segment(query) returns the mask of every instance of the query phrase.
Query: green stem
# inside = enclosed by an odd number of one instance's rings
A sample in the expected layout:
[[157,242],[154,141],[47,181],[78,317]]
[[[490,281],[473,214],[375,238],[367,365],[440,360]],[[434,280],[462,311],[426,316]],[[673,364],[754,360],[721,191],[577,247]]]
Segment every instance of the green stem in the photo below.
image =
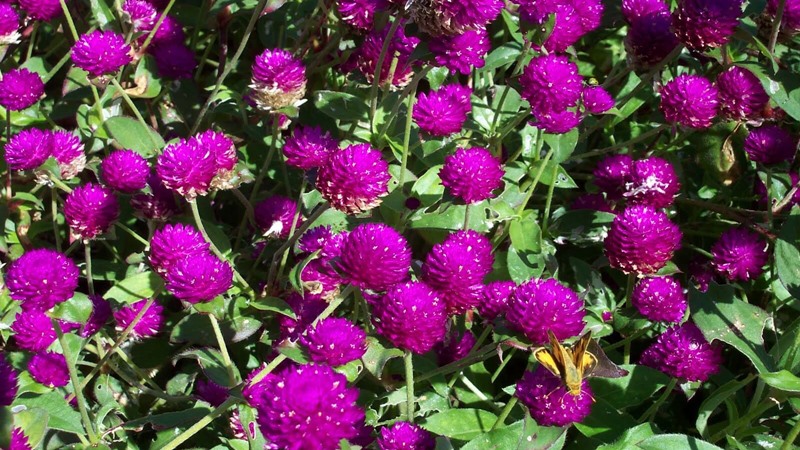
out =
[[[630,273],[628,277],[625,296],[621,304],[616,308],[620,308],[625,305],[625,302],[632,303],[631,298],[636,278],[636,274]],[[623,364],[630,364],[630,360],[632,340],[626,340],[624,344],[623,351]]]
[[499,375],[513,357],[518,349],[512,348],[509,352],[507,356],[503,359],[501,363],[492,375],[491,378],[491,382],[494,383]]
[[469,219],[470,209],[471,203],[470,205],[469,203],[465,205],[465,212],[463,226],[463,230],[469,230]]
[[[278,271],[278,279],[282,278],[284,270],[286,266],[290,252],[287,251],[283,253],[279,266]],[[289,232],[289,236],[293,236],[295,232],[301,216],[301,212],[300,208],[297,208]],[[300,194],[297,203],[298,205],[302,205],[302,197],[305,190],[306,184],[306,179],[304,175],[302,183]]]
[[546,199],[544,211],[542,218],[542,235],[545,236],[547,235],[548,226],[552,202],[559,166],[558,164],[555,164],[553,168],[552,175],[552,181],[548,188],[547,198]]
[[271,289],[272,285],[277,275],[279,259],[299,238],[330,206],[327,202],[323,204],[318,205],[309,217],[290,237],[274,254],[272,258],[265,288],[267,290]]
[[173,450],[189,439],[205,427],[215,419],[227,411],[230,407],[239,402],[239,400],[231,396],[222,404],[202,418],[189,428],[177,436],[163,447],[162,450]]
[[137,233],[125,225],[119,222],[114,225],[121,229],[130,235],[135,239],[149,248],[149,241],[141,236]]
[[657,135],[670,126],[666,124],[662,124],[629,140],[607,147],[600,149],[582,153],[573,156],[569,158],[569,161],[577,161],[596,156],[602,155],[630,146],[648,139],[653,136]]
[[404,132],[401,166],[398,183],[398,187],[403,193],[409,151],[410,137],[413,120],[413,110],[416,99],[416,84],[414,84],[409,93]]
[[[382,68],[384,62],[389,48],[397,29],[402,21],[402,16],[397,16],[394,20],[384,40],[382,48],[378,58],[376,68],[373,75],[372,85],[369,94],[370,114],[369,118],[370,122],[370,130],[373,130],[374,119],[377,108],[377,94],[380,83],[380,76]],[[393,80],[389,80],[390,84]]]
[[407,398],[406,397],[407,421],[410,423],[414,424],[414,415],[415,401],[414,388],[413,365],[413,356],[410,350],[406,350],[404,356],[404,364],[405,370]]
[[87,284],[89,295],[94,295],[95,293],[94,285],[92,277],[92,270],[91,247],[91,240],[84,240],[84,253],[86,268],[85,268]]
[[468,367],[476,363],[487,359],[496,353],[499,344],[489,344],[470,356],[469,355],[459,360],[440,367],[434,370],[421,375],[415,379],[415,383],[419,383],[438,376],[456,372],[466,367]]
[[772,171],[771,167],[766,169],[767,177],[766,181],[767,195],[767,219],[769,228],[772,228],[773,220],[773,181]]
[[724,438],[725,436],[733,434],[742,427],[748,424],[753,420],[757,419],[768,410],[775,406],[774,400],[767,399],[754,408],[747,411],[749,412],[710,437],[709,442],[715,442]]
[[393,123],[394,119],[398,114],[400,107],[405,99],[410,94],[412,89],[416,89],[419,83],[433,67],[426,65],[427,66],[415,74],[411,81],[404,89],[401,93],[400,97],[393,107],[385,123],[377,135],[377,139],[380,140],[386,133]]
[[71,351],[66,343],[62,329],[57,319],[51,318],[54,330],[56,331],[66,361],[70,379],[74,390],[74,394],[77,401],[78,407],[84,427],[88,435],[90,443],[94,446],[98,441],[86,408],[86,401],[82,392],[83,387],[78,381],[78,376],[75,364],[70,363],[77,360],[77,354],[74,359]]
[[653,419],[661,406],[666,400],[675,388],[678,382],[678,378],[672,378],[665,388],[662,394],[645,412],[639,419],[638,422],[649,421],[647,422],[652,422]]
[[773,54],[777,41],[778,36],[780,31],[780,28],[785,10],[787,0],[778,0],[778,5],[775,16],[773,20],[772,28],[768,45],[769,54]]
[[63,12],[65,16],[68,26],[75,42],[80,38],[77,31],[69,10],[66,5],[65,0],[60,0],[60,4]]
[[30,59],[32,55],[39,26],[39,22],[37,21],[33,23],[33,28],[31,34],[29,38],[29,44],[27,48],[27,51],[25,59],[26,61]]
[[96,112],[98,116],[98,119],[101,123],[104,122],[104,116],[102,104],[97,88],[94,84],[90,83],[90,89],[93,95],[95,101],[94,105]]
[[222,355],[224,365],[228,374],[229,382],[228,387],[233,387],[236,383],[236,378],[233,363],[230,356],[216,316],[212,312],[209,317],[214,333]]
[[136,118],[142,126],[154,146],[155,152],[160,153],[160,146],[152,132],[150,131],[151,127],[147,123],[134,103],[125,90],[115,78],[111,78],[111,82],[113,85],[120,93],[125,102],[133,112]]
[[499,428],[504,425],[505,421],[510,414],[513,409],[516,405],[518,400],[516,397],[512,397],[503,409],[495,422],[491,428],[490,432]]
[[59,227],[58,226],[58,215],[57,194],[57,189],[53,187],[50,190],[51,196],[52,222],[55,240],[56,248],[59,253],[62,249],[62,245]]
[[518,216],[521,216],[525,209],[532,196],[535,189],[538,184],[545,169],[549,161],[553,155],[553,148],[549,149],[536,174],[531,185],[528,188],[524,199],[518,208],[517,213]]
[[257,196],[265,175],[274,156],[277,146],[277,142],[279,134],[279,122],[277,117],[272,117],[271,143],[270,148],[264,162],[256,175],[255,181],[249,197],[249,202],[252,204]]
[[794,448],[793,444],[796,439],[800,433],[800,418],[798,418],[792,428],[786,436],[785,440],[780,449],[781,450],[789,450]]
[[633,333],[627,337],[622,340],[615,343],[607,346],[602,349],[606,353],[610,352],[610,351],[623,346],[628,345],[634,340],[643,335],[647,333],[650,327],[646,326],[637,330]]
[[[142,46],[139,51],[143,55],[145,53],[152,40],[162,25],[168,14],[175,2],[175,0],[170,0],[166,7],[162,12],[154,26],[152,30],[148,34]],[[194,134],[194,132],[191,133]]]

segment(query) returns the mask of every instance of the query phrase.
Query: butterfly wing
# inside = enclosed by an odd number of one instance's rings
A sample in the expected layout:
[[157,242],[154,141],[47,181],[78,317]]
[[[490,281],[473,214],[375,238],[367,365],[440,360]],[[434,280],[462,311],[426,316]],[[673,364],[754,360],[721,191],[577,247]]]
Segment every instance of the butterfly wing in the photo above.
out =
[[564,366],[559,364],[558,361],[554,355],[549,349],[543,347],[535,350],[534,355],[541,365],[551,372],[551,373],[560,378],[562,377],[562,369],[560,369]]
[[571,349],[571,355],[573,363],[577,369],[580,377],[588,376],[594,369],[597,363],[597,359],[592,353],[587,351],[589,346],[592,343],[591,332],[585,333]]
[[626,370],[621,368],[608,358],[599,345],[592,339],[588,344],[587,355],[591,354],[595,359],[595,363],[592,370],[590,372],[586,372],[586,376],[592,376],[606,378],[618,378],[626,376],[629,372]]

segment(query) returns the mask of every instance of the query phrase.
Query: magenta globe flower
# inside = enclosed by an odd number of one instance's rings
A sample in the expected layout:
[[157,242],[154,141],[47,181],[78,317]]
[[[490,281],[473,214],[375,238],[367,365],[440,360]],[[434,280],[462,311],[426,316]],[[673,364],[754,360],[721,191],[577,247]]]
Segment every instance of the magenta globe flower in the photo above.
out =
[[19,0],[18,2],[22,10],[32,19],[44,21],[49,21],[62,15],[63,11],[60,4],[60,1],[54,0]]
[[451,74],[460,73],[464,75],[470,74],[473,69],[479,69],[485,66],[485,57],[491,47],[488,34],[484,28],[465,31],[464,33],[452,36],[443,36],[428,42],[429,50],[434,54],[434,65],[448,68]]
[[156,63],[158,75],[163,78],[178,80],[192,78],[198,65],[194,52],[186,44],[181,41],[175,41],[173,42],[166,42],[155,46],[150,50]]
[[234,142],[223,133],[212,130],[207,130],[192,137],[191,139],[201,151],[207,152],[214,156],[217,172],[224,171],[230,171],[234,169],[238,161],[238,158]]
[[720,275],[731,281],[748,281],[759,277],[763,271],[764,266],[769,258],[767,251],[768,247],[767,243],[760,235],[745,228],[732,228],[723,233],[718,241],[712,246],[711,251],[713,257],[711,264],[715,271]]
[[92,310],[86,323],[81,328],[78,334],[82,337],[86,338],[90,337],[99,331],[108,321],[112,315],[112,310],[109,302],[104,299],[99,295],[90,295],[89,297],[92,302]]
[[73,45],[71,53],[75,66],[85,70],[93,77],[98,77],[114,73],[132,61],[132,49],[125,41],[124,37],[112,31],[103,31],[97,30],[80,37],[77,42]]
[[8,450],[33,450],[27,437],[21,428],[15,427],[12,432]]
[[49,249],[34,249],[26,252],[18,259],[12,263],[4,279],[11,298],[21,302],[23,309],[47,311],[57,304],[72,298],[78,283],[79,269],[71,259],[60,253]]
[[[785,3],[783,15],[780,26],[782,32],[792,35],[797,34],[800,30],[800,3],[796,0],[787,0]],[[780,1],[778,0],[768,0],[767,3],[766,13],[769,18],[774,21],[778,10]]]
[[532,112],[537,115],[564,111],[568,108],[576,106],[581,97],[583,89],[583,81],[578,71],[578,67],[566,57],[551,54],[533,58],[525,68],[519,81],[522,86],[521,95],[530,103]]
[[631,156],[627,155],[610,155],[599,161],[593,172],[594,178],[594,184],[611,200],[616,200],[621,199],[627,190],[627,186],[632,180],[632,175],[634,166],[634,162]]
[[[355,51],[341,69],[346,72],[356,69],[362,74],[368,83],[372,83],[381,53],[383,49],[383,44],[387,37],[389,27],[384,27],[383,31],[374,30],[366,37],[361,45]],[[402,87],[409,83],[413,75],[413,69],[409,62],[410,56],[420,41],[417,37],[406,35],[403,27],[399,27],[390,41],[387,54],[397,56],[397,62],[391,84],[397,87]],[[392,58],[385,57],[379,73],[379,81],[382,85],[387,82],[392,69]]]
[[411,261],[411,251],[405,238],[396,231],[387,225],[379,223],[368,223],[360,225],[349,233],[342,244],[340,260],[338,264],[340,271],[347,282],[361,288],[377,291],[384,291],[392,285],[408,280]]
[[231,267],[228,263],[209,253],[197,255],[190,255],[176,261],[170,267],[165,276],[165,288],[176,297],[190,303],[207,302],[226,292],[231,288],[233,279],[233,272]]
[[41,384],[52,388],[66,386],[70,380],[66,359],[63,354],[52,352],[38,353],[34,354],[28,363],[28,370],[32,378],[37,382]]
[[539,128],[548,133],[555,134],[563,134],[568,132],[575,128],[580,124],[582,117],[577,111],[566,110],[555,112],[545,112],[535,113],[535,121],[530,122],[530,124]]
[[346,319],[329,317],[310,328],[305,335],[301,337],[301,341],[308,349],[312,362],[334,366],[339,366],[361,358],[367,350],[366,343],[366,334],[363,329]]
[[680,246],[682,235],[678,226],[672,223],[664,212],[658,211],[651,206],[635,205],[627,208],[615,217],[607,236],[604,241],[605,253],[611,266],[620,270],[625,273],[651,274],[656,272],[666,265],[674,253]]
[[413,108],[413,119],[422,131],[434,136],[446,136],[460,132],[467,118],[467,114],[471,111],[471,104],[470,99],[471,89],[465,86],[454,84],[444,86],[437,91],[419,94]]
[[630,24],[634,23],[653,14],[670,14],[669,6],[662,0],[622,0],[621,5],[621,10],[626,21]]
[[640,364],[657,369],[672,377],[689,381],[706,381],[709,377],[717,372],[722,362],[722,349],[717,345],[710,344],[696,325],[690,321],[681,325],[670,328],[658,337],[656,341],[642,353]]
[[283,152],[286,157],[286,164],[304,170],[308,170],[319,167],[325,164],[335,152],[339,150],[339,144],[326,130],[325,132],[319,127],[307,127],[301,126],[294,129],[293,133],[286,141],[283,147]]
[[575,198],[570,205],[570,209],[575,210],[590,210],[603,212],[614,213],[614,211],[604,195],[600,193],[595,194],[583,194]]
[[699,76],[683,74],[675,78],[665,85],[662,90],[660,108],[667,121],[688,127],[701,129],[710,127],[717,113],[718,105],[718,91],[707,79]]
[[760,163],[770,165],[792,160],[796,152],[797,144],[797,140],[787,131],[775,125],[764,125],[750,131],[744,142],[744,149],[748,156],[751,160]]
[[630,176],[630,180],[626,185],[626,191],[624,195],[630,204],[639,204],[648,205],[654,208],[664,208],[672,204],[681,187],[674,169],[671,163],[658,157],[650,157],[645,159],[634,162]]
[[500,316],[504,316],[507,310],[509,300],[517,286],[513,281],[495,281],[486,285],[481,292],[480,302],[477,307],[479,313],[485,320],[493,320]]
[[198,398],[208,403],[213,407],[217,407],[224,403],[229,396],[229,392],[228,388],[219,385],[213,381],[200,378],[195,382],[195,393]]
[[15,319],[11,326],[14,336],[15,341],[20,348],[34,352],[41,352],[46,350],[57,338],[56,332],[49,317],[43,312],[35,310],[21,312],[16,314]]
[[146,0],[126,0],[122,7],[123,17],[132,27],[135,32],[147,32],[153,29],[158,19],[159,14],[154,6]]
[[317,175],[316,184],[317,189],[322,195],[334,208],[349,214],[355,214],[367,211],[381,204],[381,198],[388,194],[388,183],[391,177],[388,170],[388,164],[383,158],[380,152],[368,144],[354,144],[333,154],[325,164],[321,166]]
[[[167,15],[153,37],[150,48],[157,48],[159,46],[185,42],[186,38],[182,24],[172,16]],[[137,40],[139,46],[143,46],[144,42],[149,34],[150,33],[142,33]],[[157,9],[164,9],[157,6]]]
[[6,359],[4,355],[0,353],[0,407],[12,405],[18,391],[18,375],[16,371]]
[[[130,336],[134,338],[142,338],[154,336],[159,332],[165,323],[164,309],[157,301],[153,301],[145,311],[140,320],[131,329]],[[144,299],[132,304],[124,306],[113,314],[117,329],[121,331],[127,329],[133,322],[147,304],[147,300]]]
[[52,154],[52,135],[49,131],[36,128],[32,128],[21,131],[10,138],[5,146],[5,160],[10,170],[30,170],[35,169],[42,165]]
[[557,338],[561,340],[578,335],[583,329],[584,325],[583,321],[585,314],[583,302],[574,291],[553,279],[532,279],[516,287],[509,299],[506,311],[506,318],[513,329],[523,333],[534,345],[543,345],[549,342],[548,331],[553,332]]
[[20,35],[19,31],[20,25],[20,17],[16,10],[8,3],[2,3],[0,6],[0,44],[8,45],[18,43],[20,39]]
[[[333,232],[331,226],[326,225],[312,228],[303,233],[297,241],[297,248],[300,253],[305,254],[309,254],[318,250],[322,250],[328,241],[334,238],[337,234]],[[343,242],[344,235],[340,241]]]
[[742,15],[742,0],[680,0],[672,16],[673,29],[678,38],[692,51],[701,51],[722,46],[728,42],[735,29],[739,25],[739,21]]
[[207,149],[203,149],[196,140],[190,139],[167,145],[157,159],[156,172],[165,187],[185,197],[188,201],[192,201],[198,196],[206,195],[211,187],[211,184],[219,169],[217,164],[216,155]]
[[298,104],[306,94],[306,76],[304,64],[289,52],[282,49],[267,49],[256,57],[252,67],[251,90],[251,98],[260,109],[270,111]]
[[615,104],[615,101],[610,93],[600,86],[590,86],[584,88],[582,92],[582,103],[587,112],[594,114],[601,114],[613,108]]
[[87,163],[83,144],[80,137],[71,132],[61,130],[59,131],[51,132],[52,154],[58,164],[61,178],[64,179],[70,179],[76,176],[85,169]]
[[716,84],[719,94],[719,111],[723,117],[734,120],[746,120],[758,118],[762,111],[769,103],[769,98],[760,81],[753,73],[746,69],[736,66],[732,66],[717,77]]
[[532,418],[541,426],[552,426],[563,427],[575,422],[580,422],[589,415],[593,401],[593,393],[586,379],[582,379],[581,392],[576,396],[571,394],[560,378],[554,375],[540,365],[534,372],[526,371],[521,380],[517,383],[515,396],[528,408]]
[[659,64],[678,46],[680,42],[672,30],[672,19],[665,4],[666,12],[649,14],[641,17],[631,23],[624,39],[624,43],[629,63],[634,70],[648,70]]
[[679,282],[672,277],[648,277],[640,280],[635,286],[631,295],[632,304],[642,315],[650,320],[677,323],[682,320],[687,308],[687,299]]
[[436,0],[428,2],[411,2],[409,8],[410,16],[419,28],[426,33],[435,37],[446,35],[460,34],[467,30],[484,27],[498,16],[505,5],[502,0],[476,0],[468,2],[454,2],[443,0]]
[[377,440],[377,445],[380,450],[432,450],[436,447],[436,442],[433,436],[427,431],[417,425],[402,421],[395,423],[391,426],[381,428],[380,435]]
[[280,239],[285,239],[289,238],[292,228],[297,229],[304,221],[302,214],[297,215],[297,204],[295,200],[290,198],[279,195],[274,195],[258,203],[254,207],[254,212],[256,224],[264,235],[269,236],[274,236]]
[[444,341],[436,344],[434,350],[437,356],[437,361],[440,366],[454,362],[466,357],[478,341],[472,332],[466,330],[460,337],[458,332],[449,332]]
[[208,254],[211,245],[206,242],[201,233],[190,225],[176,224],[174,225],[166,225],[162,228],[154,232],[150,242],[150,249],[149,260],[154,269],[162,275],[166,274],[177,261],[187,257]]
[[113,189],[125,193],[132,193],[143,189],[147,184],[147,180],[150,173],[150,168],[147,161],[139,154],[132,150],[118,150],[110,154],[101,162],[100,171],[103,182]]
[[460,148],[453,154],[445,157],[445,162],[439,173],[443,187],[449,188],[450,194],[469,204],[479,202],[494,197],[493,191],[502,187],[504,171],[500,162],[485,148],[475,147],[467,149]]
[[140,193],[136,194],[131,198],[130,202],[136,216],[148,220],[153,220],[159,222],[164,222],[174,215],[180,213],[180,211],[171,191],[166,188],[157,174],[151,172],[148,177],[147,184],[150,189],[150,194]]
[[600,24],[604,6],[599,0],[582,1],[576,0],[559,1],[555,0],[520,0],[520,14],[523,19],[543,26],[552,13],[555,18],[552,30],[542,46],[549,52],[563,52],[586,34],[597,28]]
[[11,70],[3,74],[0,80],[0,104],[6,109],[12,111],[19,111],[27,108],[37,103],[44,94],[44,83],[39,75],[24,68]]
[[339,0],[336,3],[341,19],[347,24],[357,29],[367,31],[372,29],[375,15],[378,10],[383,6],[383,2],[379,0]]
[[446,333],[446,306],[437,293],[430,287],[424,283],[411,281],[394,285],[384,295],[373,302],[373,314],[372,319],[378,333],[391,342],[394,346],[418,354],[424,354],[431,350],[435,344],[443,340]]
[[65,219],[72,233],[82,239],[92,239],[108,231],[111,225],[119,217],[119,203],[112,190],[96,184],[89,183],[74,189],[67,197],[64,204],[64,211]]
[[284,299],[295,314],[295,318],[281,315],[278,319],[281,339],[287,339],[291,341],[296,341],[311,325],[314,321],[324,310],[328,304],[321,296],[313,294],[304,293],[302,295],[296,292],[292,292]]

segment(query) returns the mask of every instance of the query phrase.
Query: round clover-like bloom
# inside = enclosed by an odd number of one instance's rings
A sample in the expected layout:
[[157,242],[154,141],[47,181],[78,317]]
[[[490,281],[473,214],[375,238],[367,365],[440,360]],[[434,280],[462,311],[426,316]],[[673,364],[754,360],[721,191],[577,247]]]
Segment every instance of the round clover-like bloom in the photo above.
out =
[[437,356],[437,361],[440,366],[448,364],[466,357],[475,345],[477,341],[473,333],[467,330],[459,337],[459,333],[450,331],[443,342],[437,343],[434,349]]
[[136,215],[147,220],[165,221],[180,211],[171,191],[165,187],[160,178],[156,173],[151,173],[148,178],[147,183],[151,191],[149,194],[141,193],[135,194],[130,201]]
[[32,378],[39,383],[52,388],[66,386],[70,379],[66,360],[63,354],[52,352],[38,353],[34,354],[28,363],[28,370]]
[[42,164],[51,156],[52,148],[52,136],[50,132],[36,128],[32,128],[21,131],[17,134],[11,137],[5,146],[5,160],[10,170],[29,170],[37,168]]
[[632,182],[632,176],[634,165],[634,161],[631,156],[624,154],[622,155],[610,155],[599,161],[593,172],[595,185],[611,200],[616,200],[621,199],[627,188],[628,183]]
[[85,70],[93,77],[97,77],[114,73],[132,61],[132,49],[125,41],[124,37],[112,31],[103,31],[97,30],[80,37],[73,46],[71,53],[75,66]]
[[90,337],[99,331],[108,321],[112,315],[112,310],[109,302],[104,299],[99,295],[91,295],[89,297],[92,302],[92,310],[86,324],[83,324],[78,334],[82,337],[86,338]]
[[509,300],[517,285],[512,281],[495,281],[486,285],[481,292],[480,302],[477,307],[479,313],[485,320],[493,320],[499,316],[504,316],[507,310]]
[[717,77],[716,84],[719,94],[719,111],[722,116],[729,119],[738,120],[754,119],[761,115],[761,111],[769,104],[769,98],[760,81],[753,73],[746,69],[736,66],[732,66]]
[[326,243],[336,235],[330,226],[326,225],[312,228],[303,233],[297,241],[297,248],[300,253],[305,254],[309,254],[322,249]]
[[417,1],[409,3],[409,14],[420,29],[431,36],[438,37],[444,35],[460,34],[467,30],[484,27],[498,16],[505,5],[502,0],[475,0],[467,2],[455,2],[444,0],[435,0],[431,1]]
[[150,173],[150,168],[146,160],[139,154],[132,150],[119,150],[113,152],[102,161],[100,167],[101,180],[110,187],[118,191],[126,193],[132,193],[141,190],[147,185],[147,181]]
[[648,277],[640,280],[633,289],[631,296],[632,303],[643,316],[651,320],[677,323],[681,321],[687,309],[687,299],[679,282],[672,277]]
[[295,217],[297,214],[297,204],[295,200],[281,195],[274,195],[261,201],[254,206],[254,214],[256,224],[264,235],[270,236],[274,236],[280,239],[287,239],[290,235],[292,228],[297,229],[304,221],[302,215],[298,215],[295,224]]
[[531,279],[517,286],[508,301],[506,312],[506,318],[511,326],[525,335],[535,345],[543,345],[548,342],[548,331],[552,331],[559,340],[578,335],[583,329],[585,312],[582,301],[573,290],[553,279]]
[[[785,3],[783,15],[780,26],[782,31],[792,35],[800,31],[800,3],[796,0],[787,0]],[[779,0],[768,0],[766,11],[768,17],[774,20],[778,10],[780,2]]]
[[578,70],[577,65],[569,61],[568,57],[551,54],[536,57],[526,66],[520,79],[522,97],[529,101],[532,112],[536,115],[563,111],[568,108],[576,106],[581,97],[583,89],[583,82]]
[[187,256],[174,262],[170,267],[165,276],[165,288],[176,297],[190,303],[207,302],[228,291],[232,285],[233,277],[232,267],[228,263],[209,253]]
[[195,391],[197,396],[202,400],[208,402],[212,407],[217,407],[224,403],[229,396],[229,390],[225,387],[221,386],[213,381],[200,378],[195,382]]
[[196,139],[180,140],[181,141],[165,146],[163,153],[157,158],[156,173],[161,179],[165,187],[183,196],[189,201],[193,200],[199,195],[206,195],[214,178],[217,174],[219,169],[215,154],[210,151],[201,147]]
[[60,253],[49,249],[35,249],[24,253],[20,258],[13,262],[5,277],[6,286],[8,287],[11,298],[21,302],[23,309],[30,310],[35,309],[43,311],[48,310],[57,304],[72,298],[78,283],[79,269],[71,259]]
[[437,292],[423,282],[407,282],[394,285],[384,295],[373,302],[373,314],[372,318],[377,331],[396,347],[418,354],[423,354],[431,350],[435,344],[443,340],[446,333],[446,307]]
[[655,13],[644,16],[631,23],[624,39],[628,63],[636,70],[646,70],[652,68],[663,60],[678,46],[679,42],[671,27],[672,21],[668,11],[664,13]]
[[718,90],[705,77],[684,74],[675,78],[665,85],[661,92],[661,98],[660,109],[668,122],[676,123],[687,127],[700,129],[710,127],[717,113],[718,105]]
[[300,126],[295,128],[292,134],[286,141],[282,149],[285,156],[287,165],[304,170],[308,170],[322,166],[339,148],[338,142],[326,130],[325,132],[319,127],[312,127]]
[[[375,73],[383,48],[383,44],[388,35],[389,27],[384,27],[383,31],[373,30],[351,56],[349,60],[342,66],[342,70],[347,72],[356,68],[365,78],[368,84],[372,84]],[[410,56],[420,41],[417,37],[405,35],[404,27],[400,26],[396,31],[390,42],[386,55],[395,55],[397,59],[393,77],[391,81],[392,85],[399,87],[406,86],[413,76],[413,68],[409,62]],[[392,67],[393,57],[385,57],[379,73],[379,84],[387,83]]]
[[601,114],[609,110],[614,107],[615,101],[609,92],[600,86],[588,86],[583,89],[582,94],[582,103],[587,112],[594,114]]
[[687,48],[694,51],[701,51],[722,46],[728,42],[735,29],[739,25],[739,21],[742,14],[742,0],[680,0],[676,9],[672,14],[672,24],[674,32]]
[[598,193],[596,194],[582,194],[574,199],[570,206],[570,209],[575,210],[589,210],[612,213],[614,212],[610,205],[603,194]]
[[485,57],[491,47],[487,31],[483,28],[465,31],[464,33],[452,36],[443,36],[429,42],[429,50],[434,54],[434,65],[448,68],[451,74],[460,73],[464,75],[470,74],[474,68],[479,69],[485,66]]
[[257,405],[259,427],[269,442],[281,448],[289,450],[316,449],[336,449],[342,439],[352,439],[358,435],[364,420],[364,411],[355,403],[360,393],[357,389],[348,387],[345,376],[333,371],[330,367],[312,364],[300,366],[289,367],[279,373],[264,379],[264,385],[260,393],[262,399]]
[[717,372],[722,362],[722,352],[720,347],[708,342],[698,327],[693,322],[687,322],[679,326],[671,327],[658,337],[656,341],[641,354],[640,364],[657,369],[672,377],[690,381],[706,381],[709,377]]
[[539,128],[548,133],[555,134],[563,134],[568,132],[578,126],[582,120],[582,116],[577,111],[566,110],[555,112],[542,112],[533,114],[536,120],[529,123]]
[[433,450],[436,445],[434,437],[427,431],[419,426],[403,421],[399,421],[388,427],[381,428],[380,435],[377,440],[378,448],[382,450]]
[[381,153],[368,144],[355,144],[335,153],[319,169],[316,181],[316,188],[322,195],[334,208],[349,214],[355,214],[367,211],[379,205],[382,197],[388,194],[388,183],[391,177],[388,168],[388,164],[382,157]]
[[532,418],[541,426],[555,426],[562,427],[575,422],[580,422],[589,415],[593,401],[592,391],[587,380],[582,380],[580,395],[572,395],[559,377],[556,376],[540,365],[534,372],[526,371],[521,379],[517,384],[515,394],[522,404],[528,407]]
[[[184,32],[182,24],[172,16],[167,15],[154,35],[150,45],[153,48],[174,43],[183,42],[186,40],[186,36]],[[141,47],[149,34],[149,33],[141,33],[137,40],[138,43]]]
[[423,131],[434,136],[446,136],[460,132],[467,118],[467,114],[471,111],[471,104],[470,100],[471,88],[457,84],[450,84],[441,88],[437,91],[419,94],[413,108],[413,120]]
[[422,272],[422,279],[430,286],[439,291],[450,313],[456,314],[461,313],[478,305],[481,299],[480,295],[483,288],[483,278],[491,271],[494,260],[491,243],[488,238],[474,231],[456,231],[447,237],[444,241],[434,246],[427,256]]
[[18,375],[16,371],[6,360],[4,355],[0,353],[0,407],[11,405],[17,394],[18,388]]
[[191,79],[198,65],[194,52],[182,41],[170,41],[154,46],[151,51],[155,61],[159,77],[178,80],[183,79]]
[[502,178],[505,173],[501,164],[486,148],[474,147],[468,149],[460,148],[454,153],[445,157],[445,162],[439,173],[443,186],[449,189],[451,194],[469,204],[479,202],[493,197],[493,191],[503,186]]
[[669,6],[662,0],[622,0],[621,5],[621,10],[626,21],[630,24],[634,23],[648,16],[655,14],[669,14]]
[[14,332],[14,337],[17,344],[20,348],[34,352],[40,352],[45,350],[58,338],[50,319],[44,312],[36,310],[18,312],[10,329]]
[[763,267],[767,262],[769,256],[767,252],[767,243],[760,235],[745,228],[732,228],[723,233],[718,241],[712,246],[711,251],[713,257],[711,264],[716,272],[727,279],[733,281],[747,281],[759,277],[763,271]]
[[44,84],[40,76],[36,73],[24,68],[10,70],[3,74],[0,80],[0,105],[11,111],[19,111],[27,108],[35,104],[44,94]]
[[791,161],[795,154],[797,146],[797,141],[789,132],[775,125],[764,125],[750,131],[744,142],[744,149],[750,160],[764,164],[777,164],[786,161]]
[[152,4],[145,0],[126,0],[122,7],[123,17],[132,27],[134,31],[139,32],[149,31],[153,29],[158,19],[158,13],[156,9]]
[[52,154],[59,166],[60,175],[62,179],[71,179],[84,170],[87,162],[83,144],[80,137],[71,132],[60,130],[51,133]]
[[651,206],[655,208],[664,208],[672,204],[675,196],[680,192],[680,185],[677,176],[671,163],[659,157],[650,157],[643,160],[634,161],[629,181],[626,185],[626,191],[624,195],[631,204],[642,204]]
[[339,269],[347,282],[359,287],[376,291],[383,291],[392,285],[408,279],[411,262],[411,251],[405,238],[399,233],[387,225],[380,223],[368,223],[360,225],[349,233],[342,244],[339,264]]
[[586,34],[597,28],[600,24],[604,6],[600,0],[520,0],[520,14],[523,19],[538,24],[544,24],[552,13],[556,15],[552,30],[543,45],[548,52],[563,52]]
[[616,216],[604,241],[605,253],[611,266],[627,273],[649,274],[657,272],[671,259],[673,254],[680,246],[682,235],[678,226],[672,223],[666,214],[650,206],[644,205],[635,205],[627,208]]
[[120,206],[116,197],[111,189],[92,183],[88,183],[74,189],[66,198],[64,206],[65,219],[73,234],[77,235],[82,239],[92,239],[108,231],[112,223],[118,219]]
[[355,28],[366,31],[372,29],[375,15],[378,10],[383,6],[382,0],[338,0],[336,3],[340,15],[343,21],[349,25]]
[[234,169],[238,161],[235,145],[233,141],[222,133],[211,130],[207,130],[192,137],[191,141],[195,143],[202,152],[207,152],[214,156],[217,172],[224,171],[230,171]]
[[297,340],[302,333],[304,333],[322,311],[327,307],[328,303],[318,295],[306,293],[302,295],[296,292],[292,292],[284,299],[291,308],[294,313],[296,318],[281,315],[278,319],[280,327],[280,335],[282,339]]
[[[142,338],[156,335],[162,328],[165,322],[164,309],[157,301],[153,301],[147,309],[141,318],[131,330],[130,335],[134,338]],[[132,304],[124,306],[113,314],[117,329],[124,330],[129,326],[146,305],[149,300],[143,299]]]
[[312,361],[333,366],[339,366],[361,358],[366,351],[366,333],[357,325],[344,318],[326,318],[313,327],[308,329],[306,335],[301,338],[301,342],[307,347]]
[[7,45],[19,42],[20,37],[19,28],[20,17],[16,10],[12,7],[10,3],[2,3],[0,6],[0,45],[4,44]]
[[63,11],[58,0],[19,0],[20,7],[30,18],[45,21],[49,21],[62,15]]
[[25,435],[23,430],[19,427],[15,427],[12,432],[8,450],[32,450],[30,443],[27,436]]
[[260,109],[269,111],[297,104],[305,95],[307,82],[305,68],[302,62],[287,51],[282,49],[267,49],[256,57],[252,67],[251,90],[252,88],[251,98]]
[[177,261],[187,257],[208,254],[211,245],[206,242],[201,233],[190,225],[176,224],[174,225],[166,225],[155,232],[151,238],[149,260],[154,269],[162,275],[166,274]]

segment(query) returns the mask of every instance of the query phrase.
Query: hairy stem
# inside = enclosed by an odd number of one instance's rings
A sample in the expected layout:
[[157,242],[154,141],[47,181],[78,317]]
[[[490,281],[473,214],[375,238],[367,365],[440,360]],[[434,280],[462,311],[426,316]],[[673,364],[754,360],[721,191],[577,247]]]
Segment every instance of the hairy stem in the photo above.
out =
[[224,365],[226,369],[229,380],[228,388],[236,385],[236,377],[234,369],[234,365],[231,359],[216,316],[212,312],[209,317],[214,333],[222,355]]
[[415,396],[414,391],[413,362],[413,355],[410,350],[406,350],[404,356],[404,364],[405,372],[407,397],[406,400],[406,409],[407,421],[410,423],[414,423]]
[[87,433],[90,443],[94,445],[99,441],[93,427],[86,406],[86,401],[82,393],[83,385],[78,382],[78,376],[75,364],[70,363],[78,357],[74,358],[64,338],[64,334],[57,319],[51,318],[54,330],[56,331],[64,356],[67,362],[68,373],[74,390],[74,394],[77,401],[78,407],[84,427]]

